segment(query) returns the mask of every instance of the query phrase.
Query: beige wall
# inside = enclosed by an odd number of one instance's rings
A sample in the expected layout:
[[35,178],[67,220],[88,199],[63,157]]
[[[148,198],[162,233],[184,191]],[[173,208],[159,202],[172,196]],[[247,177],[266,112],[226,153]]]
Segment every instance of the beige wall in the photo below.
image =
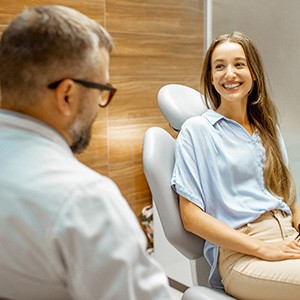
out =
[[142,146],[144,133],[150,126],[157,126],[168,127],[157,106],[156,96],[160,87],[168,83],[180,83],[197,88],[203,52],[203,0],[80,0],[63,0],[59,1],[33,0],[0,0],[0,28],[1,32],[12,17],[21,11],[25,6],[43,4],[59,4],[72,7],[97,20],[109,30],[114,39],[116,47],[111,59],[111,83],[119,89],[108,108],[100,110],[98,117],[93,129],[93,141],[85,153],[79,156],[80,160],[95,170],[110,177],[116,182],[135,213],[139,215],[143,206],[151,203],[151,195],[143,172],[142,159]]

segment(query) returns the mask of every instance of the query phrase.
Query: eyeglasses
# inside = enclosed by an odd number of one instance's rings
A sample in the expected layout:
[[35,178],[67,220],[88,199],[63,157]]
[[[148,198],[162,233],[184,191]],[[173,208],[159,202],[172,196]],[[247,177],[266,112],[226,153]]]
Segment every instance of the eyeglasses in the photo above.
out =
[[[99,104],[100,107],[106,107],[109,103],[116,92],[118,90],[109,84],[105,85],[93,82],[82,80],[70,78],[72,80],[76,83],[88,88],[92,88],[97,89],[101,91],[101,94]],[[59,85],[64,79],[57,81],[50,84],[48,86],[49,89],[56,89]]]

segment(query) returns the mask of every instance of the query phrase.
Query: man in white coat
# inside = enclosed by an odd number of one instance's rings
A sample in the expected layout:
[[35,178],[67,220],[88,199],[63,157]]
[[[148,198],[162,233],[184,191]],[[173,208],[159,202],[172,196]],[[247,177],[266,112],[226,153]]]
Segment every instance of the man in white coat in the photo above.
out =
[[171,299],[166,276],[146,252],[146,239],[135,217],[116,185],[108,178],[93,171],[78,161],[73,154],[81,152],[88,145],[92,126],[99,108],[107,105],[116,91],[109,83],[109,58],[112,47],[111,37],[98,23],[72,9],[60,6],[38,6],[29,8],[16,17],[3,33],[0,45],[0,73],[1,95],[0,124],[0,297],[18,300],[76,299],[80,300],[99,299]]

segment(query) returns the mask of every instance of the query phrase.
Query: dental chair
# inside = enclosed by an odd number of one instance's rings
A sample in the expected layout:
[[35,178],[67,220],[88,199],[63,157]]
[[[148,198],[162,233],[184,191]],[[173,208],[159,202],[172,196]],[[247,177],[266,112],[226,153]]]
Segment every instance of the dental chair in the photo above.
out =
[[[193,286],[188,288],[183,295],[182,300],[224,300],[234,299],[222,291],[209,287],[208,282],[209,267],[203,255],[204,240],[201,238],[185,230],[182,224],[179,210],[178,195],[174,192],[170,186],[170,182],[174,165],[175,157],[175,139],[165,130],[159,127],[151,127],[145,132],[143,147],[143,158],[144,172],[151,191],[154,203],[166,238],[171,245],[192,262],[192,270]],[[202,95],[197,91],[186,86],[175,84],[168,84],[160,89],[158,95],[158,102],[160,110],[171,126],[174,130],[179,131],[184,121],[192,116],[201,115],[207,109],[203,101]]]

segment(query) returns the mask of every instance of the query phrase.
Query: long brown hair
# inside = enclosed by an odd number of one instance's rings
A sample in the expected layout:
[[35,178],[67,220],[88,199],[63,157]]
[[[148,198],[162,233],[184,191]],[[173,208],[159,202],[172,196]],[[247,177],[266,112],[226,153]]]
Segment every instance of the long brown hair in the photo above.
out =
[[207,106],[216,109],[220,106],[221,102],[220,96],[214,87],[211,82],[212,74],[211,59],[214,49],[220,44],[226,42],[231,42],[240,44],[244,51],[247,60],[247,64],[254,80],[252,89],[248,97],[247,112],[250,123],[254,125],[258,130],[266,152],[266,162],[264,170],[264,182],[267,189],[273,194],[283,198],[286,203],[290,206],[294,205],[296,194],[295,186],[291,174],[284,161],[278,137],[278,120],[276,108],[267,91],[264,71],[262,61],[259,53],[256,47],[248,37],[238,31],[233,33],[222,35],[213,41],[206,54],[202,69],[200,83],[201,91],[204,95]]

